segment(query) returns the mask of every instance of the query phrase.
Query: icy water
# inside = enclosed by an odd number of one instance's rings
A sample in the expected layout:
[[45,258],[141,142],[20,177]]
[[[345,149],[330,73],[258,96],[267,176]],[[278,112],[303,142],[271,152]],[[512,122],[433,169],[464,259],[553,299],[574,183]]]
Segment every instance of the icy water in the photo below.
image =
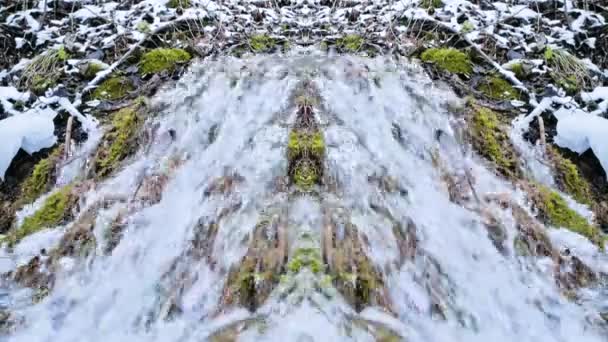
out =
[[[556,288],[550,258],[517,256],[512,247],[517,228],[509,210],[487,203],[506,229],[500,249],[490,237],[476,197],[499,193],[519,203],[523,196],[485,167],[461,142],[458,116],[447,111],[460,101],[451,92],[432,83],[417,66],[385,59],[335,58],[304,56],[287,58],[263,57],[200,62],[176,86],[157,95],[152,104],[159,112],[147,123],[155,131],[148,143],[112,178],[85,193],[83,208],[94,207],[96,252],[85,258],[62,258],[52,291],[36,305],[28,304],[28,290],[14,290],[5,302],[24,322],[7,341],[75,342],[88,341],[328,341],[606,341],[606,336],[588,320],[595,305],[568,301]],[[322,136],[321,154],[289,156],[292,134],[303,131]],[[158,204],[137,200],[141,179],[163,174],[167,180]],[[444,181],[446,173],[460,179],[472,174],[475,191],[462,190],[464,199],[457,204]],[[44,246],[51,250],[68,225],[22,242],[22,250]],[[321,164],[313,185],[302,190],[294,180],[294,173],[310,162]],[[108,229],[119,215],[124,229],[117,245],[108,253]],[[107,200],[107,205],[95,207],[100,200]]]

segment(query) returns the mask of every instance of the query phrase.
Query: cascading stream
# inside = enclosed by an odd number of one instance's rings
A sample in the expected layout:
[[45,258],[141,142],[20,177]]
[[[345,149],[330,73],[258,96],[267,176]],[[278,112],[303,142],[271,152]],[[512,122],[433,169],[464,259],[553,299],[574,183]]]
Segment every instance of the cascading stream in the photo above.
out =
[[[529,215],[522,193],[489,169],[461,140],[462,118],[447,110],[460,102],[451,91],[434,85],[417,66],[386,59],[332,58],[311,55],[284,57],[258,56],[247,59],[224,58],[195,65],[174,88],[159,93],[152,103],[158,114],[150,117],[146,125],[153,133],[147,144],[106,182],[84,188],[79,213],[71,224],[47,232],[23,240],[21,246],[44,246],[48,252],[60,248],[60,234],[68,234],[88,218],[94,228],[94,251],[84,256],[59,256],[45,272],[53,272],[52,286],[39,302],[31,305],[31,297],[40,294],[30,289],[12,290],[7,305],[22,322],[7,341],[260,341],[397,341],[602,341],[607,333],[591,321],[598,310],[593,303],[568,301],[556,285],[550,257],[518,255],[512,246],[521,229],[516,214]],[[591,287],[586,293],[606,302],[606,295]],[[500,224],[488,224],[490,214]],[[508,198],[507,204],[491,198]],[[500,226],[500,235],[491,229]]]

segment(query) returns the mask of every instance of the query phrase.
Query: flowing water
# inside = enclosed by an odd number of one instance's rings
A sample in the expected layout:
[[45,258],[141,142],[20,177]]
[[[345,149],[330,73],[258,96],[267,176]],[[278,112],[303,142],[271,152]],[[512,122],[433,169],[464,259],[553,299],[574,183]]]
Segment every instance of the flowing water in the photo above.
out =
[[[84,193],[80,213],[94,213],[95,252],[83,258],[62,257],[57,263],[53,288],[38,304],[30,305],[28,290],[12,290],[5,304],[24,321],[8,341],[130,341],[230,341],[237,337],[244,341],[509,341],[606,341],[606,336],[588,319],[605,297],[589,289],[588,297],[596,299],[578,304],[564,298],[556,285],[549,257],[518,256],[512,244],[518,232],[511,210],[481,198],[487,195],[505,196],[523,206],[523,195],[485,166],[461,141],[462,118],[447,109],[459,106],[455,95],[430,81],[419,67],[387,59],[333,58],[305,55],[290,57],[258,57],[199,62],[173,88],[160,92],[152,102],[156,112],[146,125],[151,133],[147,143],[116,175]],[[321,153],[289,154],[294,134],[322,137]],[[159,201],[141,199],[141,181],[158,178]],[[484,212],[492,212],[505,229],[498,242],[490,236]],[[49,250],[58,244],[60,233],[72,229],[70,224],[46,233],[42,243]],[[122,229],[118,242],[110,248],[109,232],[119,217]],[[299,186],[294,173],[312,171],[312,185]],[[455,196],[446,183],[446,177],[468,181],[464,184]],[[27,238],[22,244],[37,245]]]

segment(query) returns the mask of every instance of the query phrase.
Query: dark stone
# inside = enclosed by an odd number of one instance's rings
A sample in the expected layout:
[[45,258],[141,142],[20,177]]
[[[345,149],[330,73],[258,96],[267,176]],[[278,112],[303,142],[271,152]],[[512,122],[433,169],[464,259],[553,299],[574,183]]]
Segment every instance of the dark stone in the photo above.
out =
[[521,59],[525,58],[525,55],[517,51],[511,50],[510,49],[507,53],[507,59],[510,60]]

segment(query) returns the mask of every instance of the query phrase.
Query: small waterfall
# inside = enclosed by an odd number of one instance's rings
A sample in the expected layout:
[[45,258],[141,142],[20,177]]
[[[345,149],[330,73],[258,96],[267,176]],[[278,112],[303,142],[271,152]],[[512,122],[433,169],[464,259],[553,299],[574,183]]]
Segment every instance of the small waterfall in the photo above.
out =
[[227,57],[197,63],[175,86],[160,92],[153,100],[145,126],[150,133],[146,144],[105,182],[82,185],[79,211],[71,223],[29,237],[20,243],[48,251],[35,261],[21,257],[18,265],[36,269],[36,278],[53,284],[44,291],[13,287],[6,297],[6,305],[19,322],[6,341],[130,341],[388,341],[604,341],[605,333],[592,320],[606,294],[591,288],[585,290],[587,301],[571,302],[559,290],[553,265],[556,256],[539,253],[517,254],[516,242],[531,235],[537,251],[544,245],[538,231],[548,229],[534,219],[521,190],[495,174],[482,159],[471,152],[462,138],[463,117],[451,109],[462,102],[449,90],[431,81],[418,66],[386,58],[328,57],[311,54],[287,57],[261,56],[239,59]]

